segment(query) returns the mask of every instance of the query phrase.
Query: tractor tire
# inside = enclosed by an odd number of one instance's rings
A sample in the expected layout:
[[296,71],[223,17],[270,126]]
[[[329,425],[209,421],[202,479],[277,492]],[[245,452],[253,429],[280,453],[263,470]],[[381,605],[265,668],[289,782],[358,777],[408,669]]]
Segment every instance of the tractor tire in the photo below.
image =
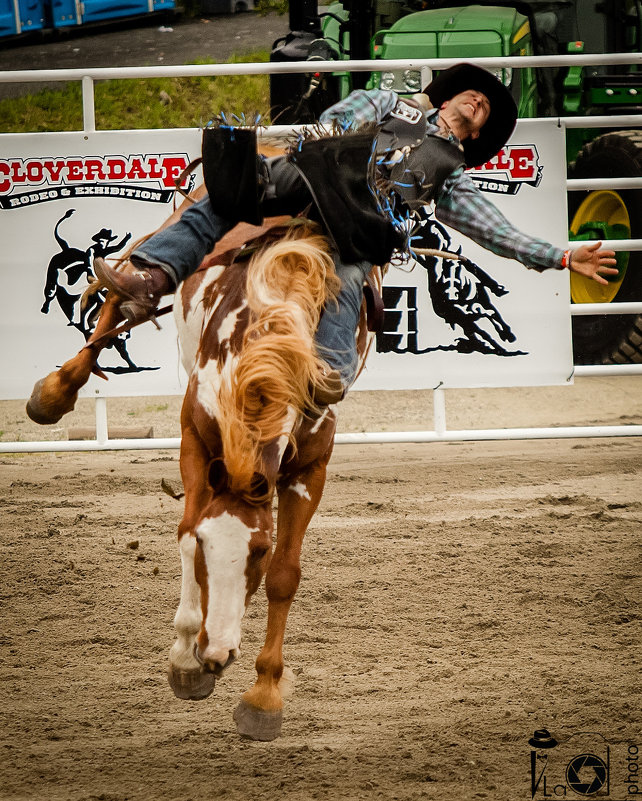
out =
[[[642,362],[642,315],[598,315],[594,316],[577,316],[572,318],[574,360],[576,364],[621,364]],[[601,135],[585,145],[569,168],[569,178],[609,178],[642,176],[642,130],[622,130]],[[608,302],[642,301],[642,251],[630,252],[620,287],[613,286],[613,296],[609,293]],[[642,238],[642,189],[600,193],[610,198],[628,220],[626,226],[631,232],[621,238]],[[569,217],[572,229],[575,215],[583,216],[580,207],[591,196],[599,200],[600,192],[569,192]],[[580,302],[591,302],[591,292],[597,292],[598,284],[591,282],[595,289],[587,288]],[[572,296],[574,282],[579,278],[572,275]]]

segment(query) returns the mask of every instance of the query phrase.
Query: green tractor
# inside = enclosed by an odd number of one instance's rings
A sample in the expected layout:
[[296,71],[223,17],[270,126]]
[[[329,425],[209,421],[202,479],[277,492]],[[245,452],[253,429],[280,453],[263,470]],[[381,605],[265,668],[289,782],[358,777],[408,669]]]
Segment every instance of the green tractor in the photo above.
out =
[[[337,60],[336,72],[273,75],[271,79],[272,120],[283,124],[312,122],[322,110],[358,87],[392,89],[402,95],[420,91],[430,79],[429,71],[414,69],[349,73],[341,68],[341,60],[396,60],[442,58],[469,60],[473,58],[591,53],[639,53],[642,48],[642,6],[638,0],[509,0],[467,5],[448,0],[344,0],[319,9],[313,0],[290,3],[290,34],[274,43],[272,61]],[[642,72],[638,64],[613,67],[585,67],[502,69],[496,72],[515,97],[521,117],[642,114]],[[642,115],[639,129],[567,129],[568,178],[636,178],[642,176]],[[569,191],[570,240],[642,239],[642,189],[613,190]],[[574,361],[579,364],[642,363],[642,315],[573,316]],[[605,287],[571,273],[571,294],[573,303],[642,301],[642,251],[617,254],[619,273]]]

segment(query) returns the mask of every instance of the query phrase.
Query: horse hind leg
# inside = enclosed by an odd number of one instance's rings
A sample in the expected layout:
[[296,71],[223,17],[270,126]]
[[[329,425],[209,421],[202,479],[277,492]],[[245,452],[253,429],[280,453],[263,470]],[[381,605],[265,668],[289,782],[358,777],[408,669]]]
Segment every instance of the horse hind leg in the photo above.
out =
[[76,355],[66,362],[56,371],[37,381],[26,407],[27,414],[33,421],[43,425],[56,423],[67,413],[73,410],[78,396],[79,389],[86,384],[96,364],[99,353],[105,343],[91,347],[93,343],[123,319],[117,304],[120,300],[108,298],[103,306],[96,329],[89,338],[85,346]]
[[516,337],[510,327],[501,316],[498,312],[489,314],[489,318],[501,339],[505,342],[516,342]]

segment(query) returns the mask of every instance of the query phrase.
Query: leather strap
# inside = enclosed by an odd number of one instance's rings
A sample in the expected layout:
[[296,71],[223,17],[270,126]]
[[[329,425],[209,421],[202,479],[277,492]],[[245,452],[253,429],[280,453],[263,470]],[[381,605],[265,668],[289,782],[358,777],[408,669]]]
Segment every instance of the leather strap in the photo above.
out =
[[371,332],[377,332],[382,329],[384,317],[384,305],[382,297],[370,272],[366,277],[363,290],[366,303],[366,311],[367,329]]
[[[89,340],[82,349],[101,349],[110,340],[116,337],[122,333],[126,333],[136,326],[148,321],[148,319],[143,319],[132,322],[125,321],[110,329],[94,340]],[[155,317],[163,316],[173,310],[173,303],[161,308],[154,312]],[[104,374],[100,376],[106,378]],[[94,370],[99,375],[98,371]]]

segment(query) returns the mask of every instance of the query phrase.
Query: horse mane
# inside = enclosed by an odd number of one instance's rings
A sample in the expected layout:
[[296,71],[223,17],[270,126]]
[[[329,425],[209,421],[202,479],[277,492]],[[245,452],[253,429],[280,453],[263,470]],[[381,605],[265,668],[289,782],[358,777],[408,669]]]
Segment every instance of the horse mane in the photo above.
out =
[[[335,301],[340,287],[328,241],[315,223],[302,219],[295,219],[286,224],[263,228],[246,226],[251,246],[240,249],[232,234],[222,239],[202,267],[243,260],[248,252],[253,252],[246,274],[245,297],[250,316],[239,351],[230,354],[228,365],[221,365],[216,412],[228,488],[256,504],[267,500],[274,488],[275,465],[269,466],[266,447],[285,436],[281,454],[288,443],[295,448],[295,422],[306,411],[312,415],[321,413],[310,394],[311,386],[323,385],[325,365],[315,352],[314,335],[324,306]],[[149,238],[149,233],[130,245],[116,260],[117,267],[126,262],[133,251]],[[94,282],[85,293],[87,297],[101,287],[100,282]],[[186,200],[162,229],[189,204]]]
[[252,489],[251,495],[256,503],[256,486],[262,482],[269,496],[274,481],[262,452],[268,445],[283,437],[294,447],[294,422],[306,409],[314,411],[315,407],[310,391],[311,385],[323,383],[323,363],[316,353],[313,339],[324,304],[335,300],[340,285],[326,239],[306,222],[290,226],[290,231],[277,242],[260,249],[252,258],[247,271],[246,295],[250,318],[229,380],[221,382],[217,415],[229,488],[245,495]]

